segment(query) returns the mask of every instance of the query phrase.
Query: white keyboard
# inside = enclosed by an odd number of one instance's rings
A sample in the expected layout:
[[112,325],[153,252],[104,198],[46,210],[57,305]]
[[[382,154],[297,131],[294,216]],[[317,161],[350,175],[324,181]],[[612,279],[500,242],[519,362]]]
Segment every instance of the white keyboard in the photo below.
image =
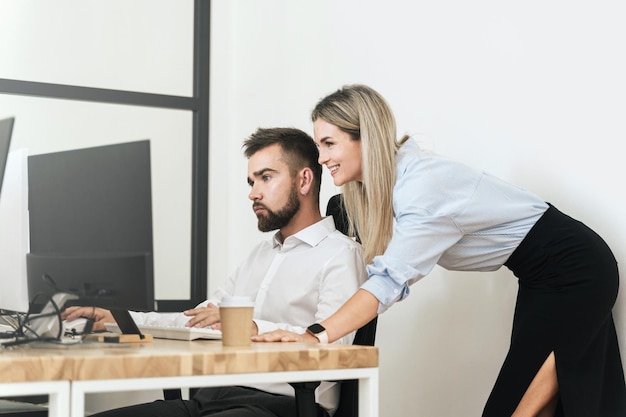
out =
[[[200,339],[204,339],[221,340],[221,331],[208,328],[178,327],[172,326],[139,325],[138,328],[143,333],[152,335],[155,338],[182,340],[190,341]],[[111,332],[120,333],[120,330],[116,323],[105,323],[106,329]]]

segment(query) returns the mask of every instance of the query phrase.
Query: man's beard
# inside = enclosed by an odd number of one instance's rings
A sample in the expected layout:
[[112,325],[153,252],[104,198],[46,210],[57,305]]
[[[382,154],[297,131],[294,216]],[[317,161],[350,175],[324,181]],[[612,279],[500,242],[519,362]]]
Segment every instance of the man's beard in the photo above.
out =
[[263,215],[258,216],[258,229],[262,232],[267,232],[279,229],[287,225],[298,211],[300,208],[300,203],[296,188],[293,186],[287,202],[281,209],[275,212],[264,206],[267,211],[267,215],[263,216]]

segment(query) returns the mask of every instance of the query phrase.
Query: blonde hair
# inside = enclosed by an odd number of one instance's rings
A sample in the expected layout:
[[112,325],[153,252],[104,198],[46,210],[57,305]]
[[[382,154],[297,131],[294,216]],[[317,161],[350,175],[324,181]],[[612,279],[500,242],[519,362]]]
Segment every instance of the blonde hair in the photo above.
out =
[[393,234],[394,218],[392,199],[394,186],[396,179],[396,153],[407,137],[403,137],[400,141],[396,141],[396,125],[394,116],[386,100],[372,88],[364,85],[355,84],[345,86],[320,100],[312,112],[311,118],[313,122],[319,118],[335,126],[350,135],[351,140],[361,140],[362,164],[362,181],[352,181],[343,186],[344,205],[348,216],[349,232],[352,236],[358,235],[362,243],[366,262],[371,263],[374,257],[383,253],[387,247]]

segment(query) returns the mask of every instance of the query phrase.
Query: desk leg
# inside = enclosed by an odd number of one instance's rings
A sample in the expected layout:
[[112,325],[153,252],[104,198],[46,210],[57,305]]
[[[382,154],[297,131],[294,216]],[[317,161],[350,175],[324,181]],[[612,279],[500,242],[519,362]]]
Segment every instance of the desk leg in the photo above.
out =
[[359,417],[378,417],[379,409],[379,374],[378,369],[373,369],[371,374],[368,378],[359,378]]
[[71,407],[69,416],[74,417],[85,417],[85,396],[86,392],[82,388],[80,382],[74,381],[71,386],[71,398],[70,407]]
[[60,385],[58,391],[54,393],[50,393],[49,398],[49,406],[48,417],[65,417],[70,415],[70,383],[63,381]]
[[70,410],[70,385],[69,381],[49,381],[47,382],[4,383],[0,384],[0,395],[10,397],[15,396],[48,394],[49,398],[49,408],[48,413],[49,417],[68,417]]

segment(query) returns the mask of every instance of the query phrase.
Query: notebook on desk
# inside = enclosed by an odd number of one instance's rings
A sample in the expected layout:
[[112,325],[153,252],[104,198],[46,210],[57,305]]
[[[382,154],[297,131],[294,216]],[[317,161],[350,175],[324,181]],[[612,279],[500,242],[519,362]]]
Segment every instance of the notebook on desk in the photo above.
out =
[[[208,328],[200,328],[184,327],[166,326],[144,325],[137,325],[138,329],[143,333],[151,335],[155,338],[182,340],[190,341],[199,339],[220,340],[221,338],[221,333],[219,330],[215,330]],[[107,331],[115,333],[121,333],[119,326],[115,323],[105,323]]]

